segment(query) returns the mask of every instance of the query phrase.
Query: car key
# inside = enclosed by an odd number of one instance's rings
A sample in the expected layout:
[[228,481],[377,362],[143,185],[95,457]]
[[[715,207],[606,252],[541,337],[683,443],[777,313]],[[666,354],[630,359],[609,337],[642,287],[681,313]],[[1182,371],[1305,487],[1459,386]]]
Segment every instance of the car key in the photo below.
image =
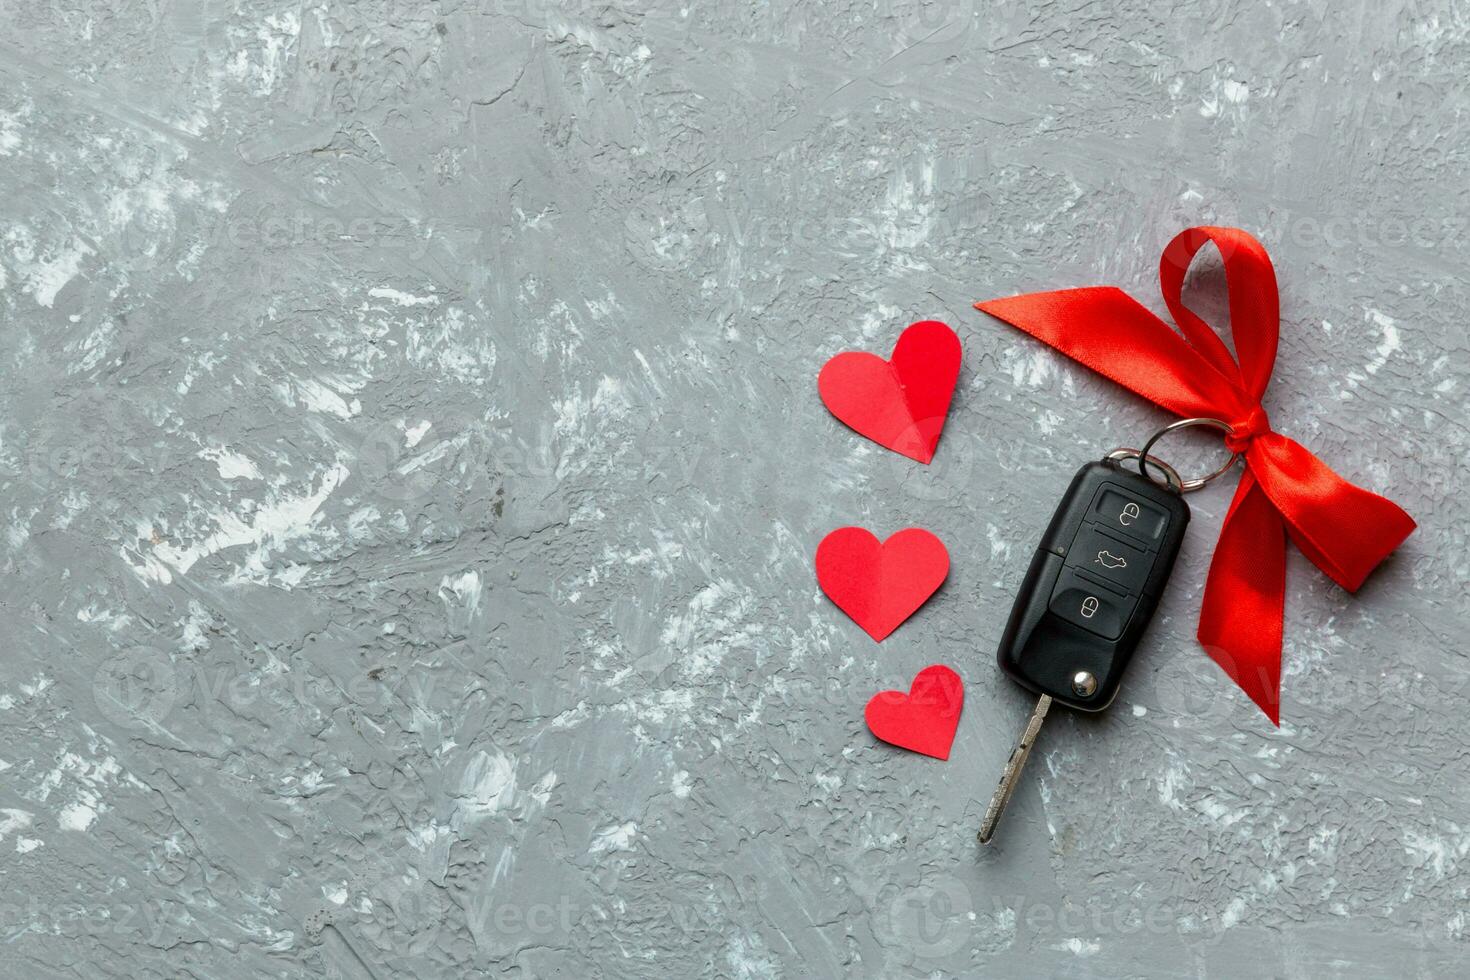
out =
[[[1143,474],[1139,451],[1121,449],[1080,468],[1054,514],[1025,576],[998,649],[998,666],[1015,681],[1040,697],[1005,767],[978,834],[981,843],[989,843],[1053,701],[1087,713],[1105,710],[1115,698],[1124,672],[1152,616],[1176,558],[1190,516],[1182,494],[1184,486],[1172,468],[1149,456],[1148,463],[1167,475],[1167,485]],[[1125,468],[1120,462],[1132,458],[1138,468]]]

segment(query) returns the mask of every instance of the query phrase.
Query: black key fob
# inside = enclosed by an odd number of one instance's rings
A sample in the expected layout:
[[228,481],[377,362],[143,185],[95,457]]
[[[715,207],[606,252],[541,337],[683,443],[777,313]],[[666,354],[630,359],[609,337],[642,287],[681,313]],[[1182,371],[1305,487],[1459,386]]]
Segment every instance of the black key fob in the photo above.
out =
[[1189,518],[1189,510],[1180,493],[1116,462],[1107,460],[1087,464],[1078,471],[1055,513],[1030,564],[997,651],[999,665],[1016,683],[1077,710],[1101,711],[1113,701],[1124,672],[1154,612],[1175,561]]

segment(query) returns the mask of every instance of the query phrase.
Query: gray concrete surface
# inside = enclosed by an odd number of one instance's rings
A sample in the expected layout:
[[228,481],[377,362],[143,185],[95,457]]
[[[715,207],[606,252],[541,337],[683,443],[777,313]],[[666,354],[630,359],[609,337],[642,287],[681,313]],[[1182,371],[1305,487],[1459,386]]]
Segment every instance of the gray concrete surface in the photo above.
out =
[[[0,659],[0,977],[1421,977],[1462,975],[1470,937],[1466,504],[1470,14],[1461,2],[1077,3],[354,2],[81,0],[0,3],[0,467],[5,653]],[[1267,405],[1274,423],[1364,485],[1391,492],[1423,526],[1356,598],[1291,554],[1283,727],[1275,731],[1192,642],[1203,577],[1230,489],[1202,492],[1175,580],[1116,708],[1102,719],[1054,718],[992,852],[974,843],[978,817],[1029,703],[995,671],[991,652],[1031,547],[1073,468],[1163,421],[1158,412],[968,308],[973,300],[1027,289],[1119,282],[1157,308],[1156,255],[1174,231],[1199,221],[1244,225],[1271,247],[1284,291],[1281,355]],[[842,348],[886,349],[906,322],[944,318],[962,334],[966,361],[939,458],[927,469],[856,439],[822,410],[813,387],[822,360]],[[810,556],[826,530],[928,526],[949,544],[954,570],[937,599],[880,647],[819,597]],[[934,661],[965,677],[968,703],[949,763],[875,744],[861,725],[864,701]],[[1193,302],[1219,316],[1218,279],[1206,268]],[[1213,450],[1206,441],[1172,450],[1181,465],[1204,465]]]

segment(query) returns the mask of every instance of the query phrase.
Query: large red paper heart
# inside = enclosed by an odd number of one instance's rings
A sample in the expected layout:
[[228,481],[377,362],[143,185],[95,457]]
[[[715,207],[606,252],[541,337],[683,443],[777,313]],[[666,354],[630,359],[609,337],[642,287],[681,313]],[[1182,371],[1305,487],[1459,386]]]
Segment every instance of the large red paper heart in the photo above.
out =
[[918,609],[939,587],[949,571],[949,558],[943,542],[927,530],[912,527],[895,533],[882,543],[868,530],[858,527],[842,527],[828,534],[818,546],[815,562],[818,583],[825,594],[877,641],[881,641]]
[[927,465],[933,458],[946,418],[961,362],[960,341],[952,329],[940,321],[917,321],[900,335],[889,361],[867,352],[843,352],[828,360],[819,374],[818,384],[821,400],[839,420],[873,441]]
[[963,701],[963,686],[959,675],[947,666],[931,664],[916,675],[907,694],[893,690],[880,692],[869,701],[865,710],[865,722],[876,737],[891,744],[947,761],[956,731]]

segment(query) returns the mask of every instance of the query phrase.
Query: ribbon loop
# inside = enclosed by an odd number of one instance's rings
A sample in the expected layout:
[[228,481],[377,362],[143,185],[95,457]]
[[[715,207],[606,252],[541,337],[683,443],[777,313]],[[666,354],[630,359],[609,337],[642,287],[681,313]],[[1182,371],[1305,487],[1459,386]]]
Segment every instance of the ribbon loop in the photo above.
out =
[[[1181,231],[1165,248],[1160,265],[1161,290],[1168,308],[1185,337],[1223,376],[1231,381],[1251,401],[1259,402],[1273,371],[1279,336],[1279,300],[1274,268],[1266,251],[1254,237],[1240,229],[1204,226]],[[1183,281],[1196,254],[1207,243],[1214,244],[1222,259],[1227,285],[1231,332],[1239,359],[1238,364],[1213,328],[1182,304]]]
[[[1245,457],[1246,468],[1223,526],[1207,579],[1198,632],[1201,646],[1278,725],[1286,537],[1345,589],[1356,590],[1370,572],[1416,528],[1413,519],[1392,501],[1347,482],[1296,442],[1273,431],[1261,401],[1273,370],[1279,335],[1279,300],[1274,269],[1264,246],[1242,229],[1202,226],[1181,231],[1166,247],[1160,261],[1160,288],[1178,331],[1115,287],[1089,287],[1016,296],[976,304],[977,308],[1022,330],[1172,412],[1185,417],[1205,416],[1228,420],[1233,428],[1224,445]],[[1224,265],[1235,358],[1215,330],[1182,303],[1182,285],[1193,258],[1207,242],[1216,245]]]

